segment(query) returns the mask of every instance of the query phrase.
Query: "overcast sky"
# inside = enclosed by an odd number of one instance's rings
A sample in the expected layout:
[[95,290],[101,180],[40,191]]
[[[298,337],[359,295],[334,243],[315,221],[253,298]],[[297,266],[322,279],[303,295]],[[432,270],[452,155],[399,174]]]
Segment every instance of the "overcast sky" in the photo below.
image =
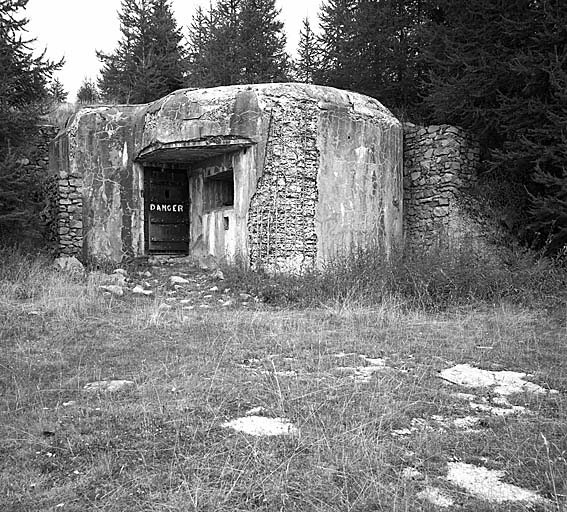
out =
[[[55,61],[65,56],[65,67],[55,75],[61,80],[69,94],[68,101],[75,101],[77,91],[84,77],[96,78],[100,68],[100,63],[96,57],[95,50],[110,52],[115,48],[120,36],[120,29],[117,13],[121,4],[120,0],[29,0],[24,16],[29,19],[28,28],[29,36],[37,39],[36,46],[42,50],[47,48],[47,56]],[[314,27],[317,22],[317,14],[322,0],[276,0],[276,4],[281,10],[281,20],[285,25],[289,52],[294,55],[303,18],[309,17]],[[209,6],[209,0],[171,0],[178,24],[185,32],[197,5]]]

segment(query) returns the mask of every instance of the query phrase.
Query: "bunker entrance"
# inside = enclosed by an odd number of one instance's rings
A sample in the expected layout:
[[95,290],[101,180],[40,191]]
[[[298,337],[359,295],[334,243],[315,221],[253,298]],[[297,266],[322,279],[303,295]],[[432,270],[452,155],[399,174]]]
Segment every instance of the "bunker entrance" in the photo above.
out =
[[204,225],[210,220],[206,217],[233,207],[235,198],[234,172],[231,161],[231,155],[253,144],[246,139],[214,137],[210,140],[190,142],[156,143],[141,151],[137,159],[143,168],[144,184],[144,234],[146,254],[188,254],[191,247],[202,235],[208,242],[212,240],[220,243],[223,238],[222,232],[230,230],[229,217],[223,218],[223,224],[219,228],[215,222],[213,232],[204,232]]
[[160,167],[146,167],[144,174],[145,182],[144,186],[145,194],[145,229],[146,253],[155,254],[171,254],[178,253],[187,254],[189,249],[189,225],[190,221],[189,210],[189,194],[188,175],[186,170],[169,169]]

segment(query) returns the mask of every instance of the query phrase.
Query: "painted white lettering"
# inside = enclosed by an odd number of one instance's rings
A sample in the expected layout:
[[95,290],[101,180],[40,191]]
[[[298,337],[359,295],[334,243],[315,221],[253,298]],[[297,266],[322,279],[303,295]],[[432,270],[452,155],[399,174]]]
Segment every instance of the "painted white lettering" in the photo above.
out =
[[172,212],[172,208],[171,205],[163,205],[166,206],[166,211],[170,212],[171,210]]
[[151,205],[150,203],[150,211],[155,211],[156,207],[156,205],[152,203]]
[[179,212],[183,212],[183,205],[178,205],[178,210]]

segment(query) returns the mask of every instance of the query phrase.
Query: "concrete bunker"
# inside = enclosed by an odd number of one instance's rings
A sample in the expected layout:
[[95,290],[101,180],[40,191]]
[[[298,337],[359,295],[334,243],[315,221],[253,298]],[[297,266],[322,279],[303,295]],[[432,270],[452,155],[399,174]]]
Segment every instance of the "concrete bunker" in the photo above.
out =
[[78,112],[51,145],[50,168],[58,175],[58,228],[60,253],[120,262],[124,257],[151,254],[189,254],[200,251],[231,262],[239,258],[253,267],[262,266],[284,270],[321,266],[332,257],[350,250],[352,245],[381,243],[387,251],[402,241],[402,126],[377,100],[354,93],[308,84],[263,84],[177,91],[149,105],[90,107]]

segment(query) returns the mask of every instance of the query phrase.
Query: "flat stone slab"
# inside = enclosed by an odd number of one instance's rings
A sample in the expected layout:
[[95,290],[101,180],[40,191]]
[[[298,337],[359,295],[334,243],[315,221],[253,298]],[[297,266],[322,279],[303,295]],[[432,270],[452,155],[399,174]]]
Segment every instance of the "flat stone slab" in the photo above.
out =
[[122,296],[124,295],[124,291],[122,287],[118,285],[114,285],[110,284],[112,285],[106,285],[100,286],[101,290],[105,291],[117,296]]
[[250,435],[259,436],[298,435],[299,431],[289,420],[282,418],[271,418],[254,415],[238,418],[222,424],[221,427],[230,428]]
[[452,383],[466,387],[493,387],[494,392],[501,395],[510,395],[514,393],[527,392],[540,394],[547,393],[558,393],[558,390],[547,390],[536,384],[523,380],[527,375],[526,373],[509,371],[492,371],[479,369],[466,364],[457,364],[459,365],[440,371],[440,377]]
[[505,474],[504,471],[492,470],[482,467],[460,462],[450,462],[448,465],[448,471],[447,480],[456,485],[464,489],[472,495],[478,498],[495,503],[512,502],[520,502],[534,504],[547,502],[547,500],[533,491],[529,490],[510,484],[501,481]]
[[83,387],[84,391],[89,392],[100,392],[111,393],[128,390],[134,388],[136,384],[132,381],[126,380],[106,380],[104,381],[97,381],[88,383]]

